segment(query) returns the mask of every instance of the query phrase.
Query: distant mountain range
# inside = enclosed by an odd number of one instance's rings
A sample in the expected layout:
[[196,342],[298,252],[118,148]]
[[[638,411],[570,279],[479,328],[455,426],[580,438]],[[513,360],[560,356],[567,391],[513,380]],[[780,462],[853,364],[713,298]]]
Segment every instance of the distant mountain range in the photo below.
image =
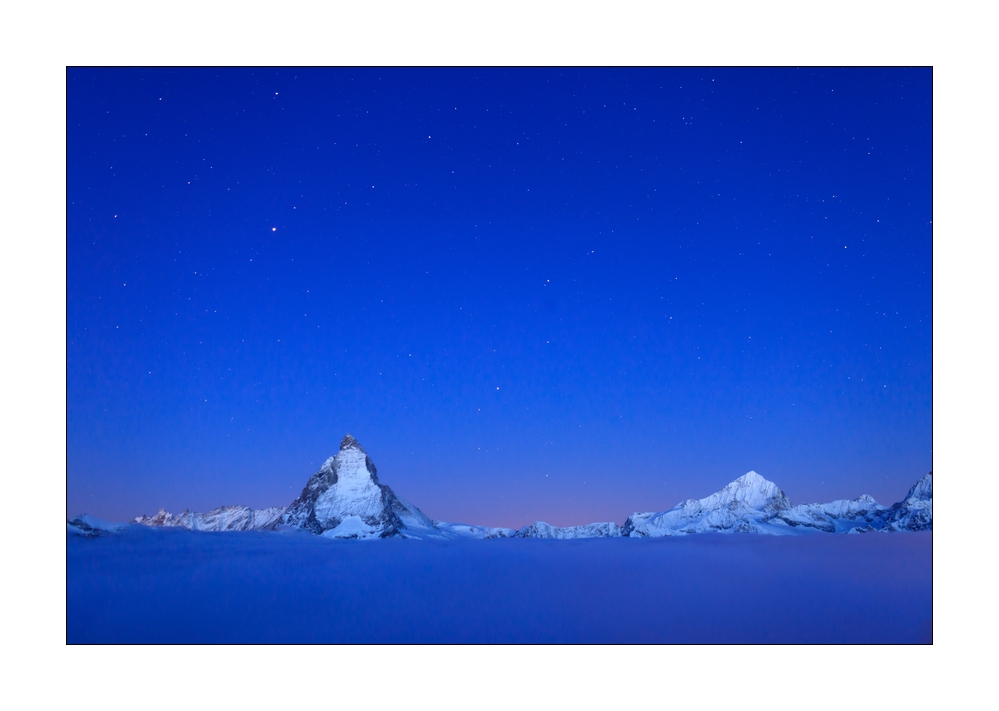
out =
[[[915,483],[903,500],[887,508],[866,494],[854,499],[794,506],[776,484],[751,471],[704,499],[684,501],[667,511],[634,513],[620,526],[612,521],[560,528],[540,521],[517,530],[431,520],[421,510],[398,497],[389,486],[380,483],[374,463],[356,440],[348,433],[341,442],[339,453],[325,461],[317,473],[310,478],[300,496],[288,506],[254,510],[244,506],[227,506],[203,513],[185,511],[175,516],[161,509],[155,516],[138,516],[132,523],[153,527],[176,527],[197,531],[270,531],[300,529],[328,538],[367,539],[391,537],[453,539],[525,538],[575,539],[609,537],[659,537],[711,532],[786,535],[811,532],[852,533],[932,530],[932,471]],[[125,524],[111,524],[85,514],[67,521],[68,533],[90,537],[120,532]]]

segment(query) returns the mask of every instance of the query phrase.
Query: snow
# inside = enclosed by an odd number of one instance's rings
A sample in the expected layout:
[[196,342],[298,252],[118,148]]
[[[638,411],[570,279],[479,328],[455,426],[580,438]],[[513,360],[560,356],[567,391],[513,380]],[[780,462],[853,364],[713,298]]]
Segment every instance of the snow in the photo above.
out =
[[162,509],[153,517],[139,516],[132,522],[154,527],[176,527],[199,531],[227,531],[272,530],[279,525],[285,512],[284,507],[272,507],[260,510],[254,510],[246,506],[239,505],[235,506],[224,506],[205,513],[192,512],[187,510],[176,516]]
[[515,536],[519,538],[572,539],[608,537],[621,537],[621,529],[616,523],[610,522],[593,523],[585,525],[568,527],[556,527],[541,521],[519,529]]
[[657,537],[709,532],[742,533],[754,533],[780,535],[786,532],[785,527],[768,524],[769,519],[792,508],[790,501],[777,485],[765,479],[754,471],[750,471],[724,487],[721,491],[699,500],[690,499],[665,512],[633,514],[624,525],[622,534],[634,537]]
[[348,448],[337,455],[337,481],[317,498],[314,509],[317,521],[324,526],[348,516],[376,518],[382,513],[382,492],[373,479],[366,466],[367,455],[360,448]]
[[932,471],[912,486],[904,500],[893,505],[886,513],[886,523],[884,529],[888,531],[912,531],[927,530],[932,528]]
[[761,510],[770,513],[791,508],[790,502],[777,485],[763,477],[754,471],[750,471],[727,485],[720,491],[708,497],[697,502],[700,507],[706,509],[717,509],[736,504],[743,505],[748,508]]
[[67,521],[67,534],[88,537],[93,537],[103,535],[110,533],[114,534],[119,533],[123,530],[127,524],[121,523],[112,523],[87,514],[82,514],[72,519]]
[[335,527],[324,531],[321,535],[327,538],[354,539],[374,539],[379,537],[380,529],[364,522],[359,516],[351,515],[346,515],[341,519],[339,524]]
[[923,643],[932,641],[932,532],[899,535],[697,536],[636,539],[604,538],[578,540],[381,540],[370,545],[330,539],[291,529],[288,533],[238,532],[209,533],[132,525],[117,535],[93,537],[67,536],[67,643],[87,643]]
[[831,533],[848,532],[856,528],[877,527],[882,526],[887,508],[865,494],[855,499],[847,500],[838,500],[827,503],[804,504],[796,506],[773,519],[773,523],[785,523],[791,526],[804,526]]
[[405,529],[404,535],[422,537],[439,535],[435,522],[425,516],[421,510],[396,495],[392,503],[392,510],[398,517]]
[[512,537],[517,533],[516,529],[470,525],[461,523],[452,523],[434,520],[433,525],[446,539],[472,539],[481,540],[497,538],[507,538]]

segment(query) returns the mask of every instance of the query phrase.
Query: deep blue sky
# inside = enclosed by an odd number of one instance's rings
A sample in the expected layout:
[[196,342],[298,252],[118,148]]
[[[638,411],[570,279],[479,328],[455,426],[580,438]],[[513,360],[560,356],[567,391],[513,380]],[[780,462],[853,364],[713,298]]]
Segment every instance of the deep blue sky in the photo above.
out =
[[869,494],[889,505],[931,467],[932,74],[930,69],[541,69],[161,70],[71,69],[68,73],[68,514],[87,512],[117,521],[153,511],[288,504],[348,430],[368,449],[383,481],[434,518],[516,527],[540,518],[559,525],[615,519],[711,493],[751,468],[779,484],[795,503]]

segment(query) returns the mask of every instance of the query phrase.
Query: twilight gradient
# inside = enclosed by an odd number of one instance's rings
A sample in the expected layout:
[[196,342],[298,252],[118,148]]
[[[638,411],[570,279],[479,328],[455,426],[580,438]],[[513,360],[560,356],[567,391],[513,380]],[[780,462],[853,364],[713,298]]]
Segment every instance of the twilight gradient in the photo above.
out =
[[930,69],[93,69],[68,70],[68,511],[121,520],[160,508],[205,510],[224,504],[287,505],[348,431],[364,444],[385,482],[433,518],[504,526],[613,520],[709,494],[752,468],[780,485],[795,503],[869,494],[889,505],[931,467],[932,74]]

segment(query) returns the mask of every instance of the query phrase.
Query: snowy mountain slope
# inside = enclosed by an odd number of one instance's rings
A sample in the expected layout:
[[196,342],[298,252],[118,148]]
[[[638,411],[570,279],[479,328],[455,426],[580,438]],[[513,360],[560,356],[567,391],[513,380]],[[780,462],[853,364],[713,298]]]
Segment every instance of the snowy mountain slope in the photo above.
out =
[[88,537],[95,537],[111,533],[112,534],[121,532],[124,528],[126,524],[114,523],[108,522],[93,516],[87,514],[83,514],[67,521],[67,533],[73,535]]
[[885,522],[881,530],[890,532],[932,530],[932,472],[930,472],[912,486],[904,499],[890,507],[885,513]]
[[873,528],[879,528],[883,525],[888,508],[880,504],[868,495],[864,494],[854,500],[838,500],[828,503],[801,504],[781,513],[769,521],[774,524],[785,524],[792,527],[814,528],[829,533],[846,532],[856,527],[864,528],[869,526]]
[[311,477],[299,497],[288,508],[283,523],[327,537],[338,538],[431,537],[441,536],[439,530],[418,508],[398,498],[389,486],[379,483],[375,466],[356,439],[348,433],[342,440],[339,452],[324,463],[318,472]]
[[196,531],[247,531],[252,530],[267,531],[274,530],[280,525],[285,509],[281,507],[272,507],[255,511],[246,506],[238,505],[220,507],[208,512],[200,513],[187,510],[175,516],[161,508],[155,516],[138,516],[132,522],[152,527],[178,527]]
[[557,527],[541,521],[525,526],[515,533],[513,537],[522,538],[569,539],[613,537],[618,537],[622,536],[620,526],[612,522],[604,522],[568,527]]
[[689,500],[668,511],[636,513],[629,517],[622,528],[622,536],[651,537],[709,532],[735,532],[783,535],[813,531],[832,533],[854,533],[868,531],[915,531],[932,529],[932,473],[928,474],[911,488],[905,499],[889,508],[882,505],[866,494],[855,499],[793,506],[779,488],[754,472],[749,472],[713,495],[700,500]]
[[511,538],[517,533],[516,529],[498,527],[478,526],[460,523],[455,523],[433,520],[434,527],[445,537],[449,539],[475,539],[479,540],[499,538]]
[[637,513],[628,518],[621,532],[623,536],[638,537],[656,537],[707,532],[728,532],[780,534],[784,527],[771,525],[768,520],[792,509],[791,502],[778,487],[755,472],[751,471],[727,485],[721,491],[699,500],[690,499],[665,512],[655,513]]

